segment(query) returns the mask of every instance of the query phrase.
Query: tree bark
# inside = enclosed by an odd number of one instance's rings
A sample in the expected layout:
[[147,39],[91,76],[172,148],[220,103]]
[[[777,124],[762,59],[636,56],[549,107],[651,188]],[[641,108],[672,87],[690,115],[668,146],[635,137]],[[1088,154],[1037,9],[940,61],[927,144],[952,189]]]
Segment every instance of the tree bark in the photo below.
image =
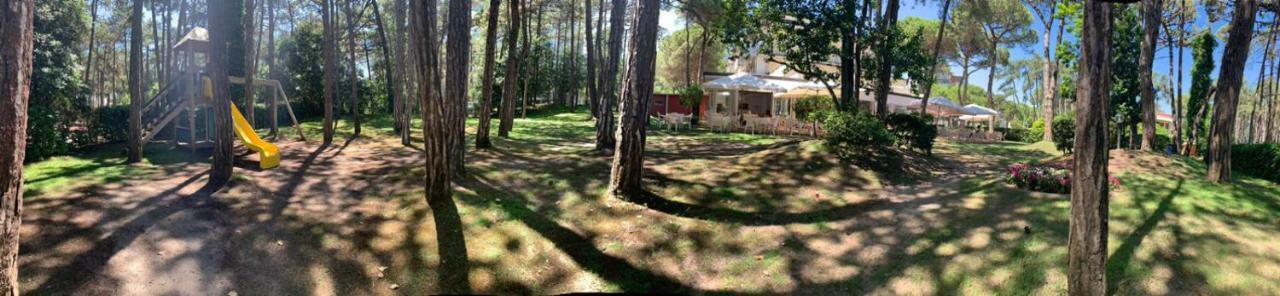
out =
[[[849,0],[844,0],[841,8],[849,19],[851,27],[841,31],[840,78],[840,85],[841,91],[836,105],[841,110],[849,112],[856,111],[858,106],[858,85],[855,81],[861,78],[856,76],[861,54],[861,48],[858,42],[860,36],[858,30],[860,23],[857,12],[857,4],[861,1]],[[832,92],[829,88],[828,92]]]
[[592,0],[584,0],[584,10],[585,40],[587,60],[586,67],[587,93],[589,111],[594,118],[598,109],[599,93],[597,75],[597,50],[593,36],[592,21],[592,8],[591,4]]
[[[893,67],[891,54],[882,54],[877,57],[881,61],[877,76],[877,84],[875,114],[882,119],[888,115],[888,110],[887,101],[892,81],[892,71]],[[883,16],[881,26],[882,33],[886,33],[896,27],[899,8],[899,0],[888,0],[886,4],[886,10]],[[881,53],[887,53],[892,50],[894,39],[882,34],[880,41]]]
[[[267,44],[266,61],[269,68],[268,78],[279,81],[279,68],[276,62],[275,34],[276,28],[276,10],[277,0],[267,0],[267,10],[263,12],[267,15]],[[269,133],[274,139],[278,134],[278,98],[274,89],[271,93],[272,98],[269,104],[269,114],[268,119],[270,122],[270,128]]]
[[[509,9],[509,25],[506,39],[509,45],[507,47],[507,60],[505,74],[503,84],[503,91],[501,105],[499,136],[503,138],[509,138],[510,132],[513,127],[516,94],[519,77],[520,65],[522,62],[521,56],[517,50],[519,49],[520,29],[519,27],[521,16],[520,12],[521,0],[512,0]],[[527,52],[527,45],[525,49]]]
[[397,81],[398,81],[397,96],[400,99],[397,105],[399,111],[397,119],[398,130],[401,140],[402,145],[408,146],[411,144],[412,114],[410,90],[412,85],[410,82],[408,73],[403,69],[406,67],[413,67],[406,56],[406,40],[409,36],[406,29],[406,19],[405,12],[407,8],[406,0],[393,0],[394,4],[393,9],[396,11],[393,13],[395,33],[396,38],[391,38],[395,48],[393,53],[396,64],[401,66],[394,67]]
[[128,77],[129,81],[130,104],[129,113],[129,130],[127,163],[136,163],[141,161],[143,152],[141,115],[143,106],[145,102],[143,86],[142,65],[143,30],[142,26],[143,8],[143,0],[134,0],[130,20],[129,69]]
[[356,54],[357,50],[355,41],[357,37],[356,24],[361,17],[356,11],[352,4],[353,0],[349,0],[346,4],[346,16],[348,36],[347,41],[349,50],[348,53],[351,67],[350,72],[351,79],[350,90],[351,100],[349,101],[353,120],[353,136],[357,137],[361,135],[362,106],[360,94],[360,80],[358,68],[358,62]]
[[[89,37],[88,50],[84,75],[82,80],[84,80],[86,85],[92,86],[91,79],[92,68],[96,46],[96,29],[98,0],[92,0],[89,8],[91,17]],[[95,91],[94,87],[89,87],[89,95],[91,99],[94,95]]]
[[422,79],[420,84],[421,94],[422,119],[424,126],[424,154],[426,166],[425,184],[426,188],[425,197],[428,201],[437,198],[450,198],[452,191],[450,186],[452,173],[448,172],[451,152],[449,141],[449,121],[446,117],[450,113],[448,104],[439,95],[438,84],[439,58],[437,30],[437,2],[433,0],[410,1],[411,12],[410,17],[412,35],[409,39],[413,48],[409,52],[416,55],[416,70]]
[[397,91],[399,83],[392,69],[396,64],[392,62],[392,55],[390,49],[391,46],[387,37],[383,18],[378,4],[376,0],[369,0],[372,6],[378,35],[381,45],[381,49],[384,60],[384,72],[383,76],[386,81],[386,92],[391,101],[394,120],[393,119],[394,130],[399,133],[401,129],[401,117],[400,102],[401,98]]
[[1107,166],[1109,157],[1107,127],[1109,104],[1112,18],[1112,4],[1097,0],[1086,0],[1084,4],[1083,33],[1081,39],[1079,68],[1081,72],[1076,101],[1077,109],[1074,143],[1074,161],[1071,184],[1071,197],[1069,241],[1068,295],[1102,295],[1106,293],[1106,269],[1109,191]]
[[[933,62],[930,68],[929,75],[936,75],[937,66],[941,53],[941,46],[943,39],[951,0],[945,0],[943,4],[940,23],[937,36],[935,39],[935,45],[933,55]],[[930,98],[933,85],[936,79],[930,79],[928,84],[924,89],[921,99],[921,114],[927,114],[928,102]],[[1048,28],[1046,28],[1046,36],[1045,42],[1048,43],[1048,35],[1047,37]],[[1046,64],[1048,59],[1047,48],[1046,44]],[[1049,23],[1047,27],[1052,27],[1052,23]],[[1048,74],[1046,71],[1046,78]]]
[[616,144],[613,110],[618,98],[617,85],[617,75],[621,54],[621,46],[623,34],[623,24],[625,17],[626,0],[613,0],[610,16],[610,30],[608,42],[608,56],[603,73],[601,88],[602,98],[597,112],[595,150],[605,152],[615,148]]
[[1248,126],[1246,134],[1246,143],[1256,143],[1256,126],[1260,124],[1255,120],[1261,118],[1257,114],[1261,105],[1263,105],[1268,94],[1264,92],[1268,90],[1266,81],[1268,66],[1271,60],[1271,49],[1275,41],[1275,32],[1280,22],[1273,21],[1269,33],[1270,33],[1263,52],[1263,59],[1259,71],[1259,77],[1257,81],[1256,93],[1258,97],[1253,106],[1253,110],[1249,113],[1249,118],[1246,122]]
[[[522,61],[527,61],[530,56],[530,51],[532,47],[533,31],[531,24],[532,13],[526,9],[522,8],[523,11],[521,15],[522,30],[524,37],[524,44],[520,54]],[[535,79],[534,73],[538,70],[537,67],[529,67],[519,74],[527,78],[523,79],[523,92],[521,96],[521,118],[526,118],[528,109],[529,91],[532,87],[529,82]],[[541,10],[539,7],[538,18],[538,28],[541,29]],[[537,96],[536,92],[532,95]]]
[[[1053,56],[1053,43],[1051,43],[1051,31],[1056,19],[1054,16],[1057,6],[1057,1],[1050,1],[1050,6],[1047,15],[1040,15],[1041,21],[1046,25],[1043,31],[1044,35],[1042,39],[1044,60],[1042,72],[1043,76],[1042,89],[1042,106],[1043,136],[1042,141],[1053,141],[1053,136],[1052,122],[1055,115],[1055,110],[1054,108],[1057,94],[1055,69],[1057,64]],[[1064,23],[1058,26],[1064,26]]]
[[637,2],[635,12],[637,16],[631,26],[634,31],[630,39],[631,56],[627,70],[626,86],[623,90],[618,133],[620,137],[614,158],[609,186],[609,192],[618,197],[629,199],[639,197],[644,193],[642,182],[644,152],[649,101],[653,93],[657,34],[660,2],[656,0],[642,0]]
[[336,24],[334,23],[333,6],[333,0],[321,0],[323,39],[322,43],[324,92],[323,105],[323,145],[328,145],[332,143],[334,132],[333,104],[334,98],[337,94],[336,76],[337,56]]
[[1233,129],[1241,86],[1243,73],[1248,57],[1258,5],[1257,0],[1241,0],[1236,2],[1226,44],[1224,48],[1223,59],[1217,83],[1218,96],[1215,96],[1213,123],[1214,127],[1209,141],[1207,180],[1217,183],[1231,183],[1231,147],[1233,143]]
[[[489,0],[488,12],[484,58],[484,63],[482,75],[482,85],[479,100],[478,121],[475,145],[477,149],[485,149],[490,148],[492,144],[489,138],[492,109],[491,103],[492,99],[492,90],[494,82],[495,49],[501,0]],[[514,49],[518,43],[514,44],[512,39],[507,39],[506,43],[508,48]],[[510,31],[519,32],[513,19]],[[508,63],[514,60],[508,55]],[[503,107],[507,105],[504,100]],[[505,107],[503,111],[505,117]],[[504,83],[504,89],[506,84],[511,83]],[[504,98],[506,94],[504,90]]]
[[1143,128],[1141,144],[1141,151],[1155,151],[1156,121],[1156,109],[1154,85],[1152,80],[1153,70],[1153,64],[1156,48],[1156,44],[1159,33],[1159,25],[1161,13],[1161,5],[1160,0],[1142,0],[1141,4],[1143,17],[1144,36],[1141,46],[1141,54],[1139,62],[1140,74],[1141,101]]
[[456,176],[460,176],[463,170],[466,110],[470,56],[471,0],[451,0],[448,4],[449,10],[447,26],[447,60],[445,78],[446,125],[449,147],[449,171]]
[[1275,100],[1276,92],[1280,90],[1280,54],[1277,54],[1274,64],[1274,68],[1271,69],[1271,96],[1267,96],[1267,108],[1266,123],[1262,123],[1262,140],[1263,144],[1271,144],[1272,133],[1276,128],[1271,124],[1275,122]]
[[212,82],[214,125],[214,142],[213,163],[209,183],[216,186],[221,186],[230,180],[232,174],[233,164],[232,130],[230,108],[230,82],[227,68],[228,60],[228,34],[236,24],[228,22],[231,18],[233,7],[225,1],[211,1],[209,5],[209,54],[206,67]]
[[34,4],[32,0],[0,0],[0,34],[0,65],[0,295],[19,295],[18,266],[21,217],[23,206],[23,166],[25,155],[27,127],[27,112],[32,72]]
[[245,81],[244,88],[244,108],[242,108],[243,114],[246,120],[252,125],[256,124],[255,117],[255,103],[253,81],[254,76],[256,72],[257,58],[254,25],[255,0],[244,0],[244,13],[242,17],[243,27],[244,48],[246,56],[244,60],[244,67],[245,71],[244,76]]

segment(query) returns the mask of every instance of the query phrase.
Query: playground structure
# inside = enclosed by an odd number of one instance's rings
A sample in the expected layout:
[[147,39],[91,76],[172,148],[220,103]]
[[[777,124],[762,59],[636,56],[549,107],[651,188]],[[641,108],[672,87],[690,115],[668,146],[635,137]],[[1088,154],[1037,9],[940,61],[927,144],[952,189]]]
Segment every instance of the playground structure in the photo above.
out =
[[[169,143],[177,147],[185,147],[193,150],[211,146],[213,142],[211,133],[214,129],[212,108],[231,108],[233,131],[247,148],[258,153],[260,157],[259,166],[263,169],[274,168],[279,164],[279,147],[262,139],[254,130],[253,126],[233,103],[228,106],[214,106],[211,81],[204,72],[204,62],[197,60],[197,53],[201,54],[200,58],[207,59],[209,45],[207,29],[196,27],[187,33],[173,48],[179,55],[179,68],[156,95],[145,102],[142,112],[142,141],[148,142],[165,131],[170,131]],[[254,78],[248,87],[263,88],[270,94],[267,104],[272,115],[279,113],[277,109],[282,102],[294,129],[301,140],[305,139],[289,101],[279,82],[275,80]],[[233,76],[228,78],[233,85],[246,85],[246,78]],[[254,108],[247,106],[251,113]]]

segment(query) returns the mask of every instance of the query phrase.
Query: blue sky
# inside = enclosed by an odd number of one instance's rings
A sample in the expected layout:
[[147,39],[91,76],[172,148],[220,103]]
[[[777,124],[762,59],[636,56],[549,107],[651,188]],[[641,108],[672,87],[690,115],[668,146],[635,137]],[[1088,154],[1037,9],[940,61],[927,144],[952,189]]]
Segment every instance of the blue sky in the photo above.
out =
[[[930,19],[938,19],[941,4],[934,1],[922,4],[915,1],[903,1],[900,18],[915,17]],[[1262,49],[1255,45],[1251,50],[1251,55],[1244,75],[1245,87],[1253,87],[1258,75]],[[660,25],[666,33],[681,29],[684,25],[677,12],[664,10],[660,16]],[[1031,45],[1024,47],[1010,49],[1012,60],[1030,58],[1042,50],[1040,40]],[[1159,47],[1155,61],[1154,70],[1157,75],[1169,75],[1169,65],[1170,61],[1166,49]],[[1189,93],[1190,83],[1190,69],[1192,61],[1190,48],[1183,51],[1183,88],[1184,94]],[[1202,9],[1195,23],[1195,28],[1202,28],[1211,25],[1215,31],[1227,24],[1225,20],[1210,24]],[[986,69],[977,71],[970,79],[970,84],[985,87],[988,73]],[[1043,25],[1036,21],[1033,14],[1033,23],[1031,29],[1037,32],[1037,36],[1043,32]],[[1215,52],[1215,62],[1221,63],[1222,46],[1223,40],[1219,40],[1219,46]],[[1169,112],[1169,105],[1165,97],[1161,96],[1160,108],[1165,112]],[[1218,64],[1214,66],[1214,75],[1216,79]],[[1262,30],[1266,28],[1255,27],[1255,31]],[[1002,81],[996,81],[997,86]]]

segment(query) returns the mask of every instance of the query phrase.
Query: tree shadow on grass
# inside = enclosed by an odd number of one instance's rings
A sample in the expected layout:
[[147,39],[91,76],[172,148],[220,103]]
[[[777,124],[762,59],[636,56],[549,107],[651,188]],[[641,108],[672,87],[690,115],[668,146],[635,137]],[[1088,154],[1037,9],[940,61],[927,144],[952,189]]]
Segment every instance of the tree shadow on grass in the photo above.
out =
[[[111,258],[136,240],[159,222],[182,211],[197,209],[210,209],[216,212],[226,212],[227,206],[212,198],[212,194],[223,188],[223,184],[207,184],[191,195],[181,197],[171,198],[176,192],[199,179],[208,171],[191,177],[182,183],[140,203],[138,208],[145,208],[158,203],[164,203],[141,214],[119,226],[107,236],[95,240],[91,249],[80,253],[70,260],[70,263],[52,272],[48,282],[28,293],[35,295],[59,294],[78,290],[101,274]],[[65,241],[72,238],[53,238],[48,241]]]
[[1115,294],[1117,288],[1120,280],[1125,277],[1134,256],[1146,237],[1152,233],[1155,228],[1165,217],[1172,208],[1173,201],[1182,191],[1184,180],[1178,180],[1175,187],[1161,200],[1154,211],[1131,233],[1127,236],[1116,250],[1108,261],[1107,280],[1108,294]]
[[449,294],[468,294],[473,292],[469,280],[470,266],[467,254],[467,250],[462,221],[453,197],[448,196],[430,198],[428,201],[436,227],[436,236],[440,261],[438,276],[441,292]]
[[801,223],[814,223],[849,219],[870,211],[877,210],[888,204],[887,200],[877,199],[860,202],[844,206],[802,213],[758,213],[719,208],[709,207],[670,200],[647,191],[640,196],[627,201],[629,201],[663,213],[681,217],[727,223],[732,223],[751,226],[778,225]]
[[683,293],[698,292],[695,288],[688,286],[673,278],[637,267],[625,260],[605,253],[595,246],[591,240],[530,209],[522,196],[496,187],[489,181],[477,175],[470,175],[465,179],[459,181],[459,185],[472,189],[478,194],[474,198],[461,199],[466,203],[476,206],[481,206],[486,203],[497,203],[501,210],[530,228],[551,242],[582,268],[627,291],[670,292]]

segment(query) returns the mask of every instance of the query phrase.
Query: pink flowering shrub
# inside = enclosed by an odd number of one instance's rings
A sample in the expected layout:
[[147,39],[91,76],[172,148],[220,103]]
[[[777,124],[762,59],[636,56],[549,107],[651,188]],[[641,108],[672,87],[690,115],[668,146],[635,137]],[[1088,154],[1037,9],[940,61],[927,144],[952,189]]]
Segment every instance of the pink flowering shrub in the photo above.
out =
[[[1034,191],[1063,194],[1070,193],[1071,189],[1071,170],[1068,168],[1062,168],[1045,165],[1036,165],[1025,163],[1013,164],[1008,169],[1009,174],[1005,179],[1006,182],[1019,188]],[[1112,176],[1108,176],[1108,180],[1111,187],[1118,187],[1121,185],[1119,180]]]
[[1011,165],[1008,169],[1009,174],[1004,181],[1022,189],[1051,193],[1069,193],[1071,186],[1070,170],[1057,168],[1046,166],[1040,166],[1023,163]]

